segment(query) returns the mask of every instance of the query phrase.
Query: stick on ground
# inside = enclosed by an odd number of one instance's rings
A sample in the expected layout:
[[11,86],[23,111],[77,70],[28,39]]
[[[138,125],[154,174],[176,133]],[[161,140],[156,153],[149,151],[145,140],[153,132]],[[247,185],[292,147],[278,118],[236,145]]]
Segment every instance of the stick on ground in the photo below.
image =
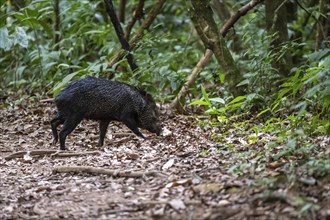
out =
[[56,167],[53,169],[53,173],[67,173],[71,172],[78,173],[102,174],[110,175],[116,177],[132,177],[134,178],[148,176],[155,176],[160,175],[162,174],[158,171],[135,171],[129,170],[124,171],[107,169],[88,166],[58,166],[60,167]]
[[69,152],[64,152],[56,150],[34,150],[32,151],[22,151],[13,153],[5,157],[6,160],[8,160],[16,158],[23,158],[24,156],[24,155],[28,154],[31,156],[42,156],[49,155],[53,157],[55,156],[58,157],[69,157],[76,156],[93,155],[97,155],[101,153],[98,151],[77,152],[67,153]]

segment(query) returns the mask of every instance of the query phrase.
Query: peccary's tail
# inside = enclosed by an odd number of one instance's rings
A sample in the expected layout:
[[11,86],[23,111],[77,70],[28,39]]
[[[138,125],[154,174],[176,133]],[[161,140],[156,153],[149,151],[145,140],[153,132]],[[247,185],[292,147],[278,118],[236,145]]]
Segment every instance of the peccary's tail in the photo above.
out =
[[57,143],[58,139],[58,133],[57,128],[59,125],[64,123],[64,119],[63,118],[60,114],[59,111],[56,116],[56,117],[51,120],[51,127],[54,140],[53,138],[53,144],[55,145]]

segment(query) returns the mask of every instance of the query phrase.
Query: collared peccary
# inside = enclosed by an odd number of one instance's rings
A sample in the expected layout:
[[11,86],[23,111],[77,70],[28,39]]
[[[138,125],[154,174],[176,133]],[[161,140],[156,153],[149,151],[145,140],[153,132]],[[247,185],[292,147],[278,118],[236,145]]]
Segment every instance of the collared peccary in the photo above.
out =
[[68,134],[70,134],[83,119],[90,119],[99,120],[99,127],[100,133],[98,145],[103,146],[105,136],[109,122],[113,120],[122,122],[139,137],[145,138],[139,130],[138,127],[160,135],[161,131],[161,127],[157,107],[152,97],[144,91],[131,86],[124,83],[91,77],[87,77],[72,83],[67,87],[61,91],[55,99],[58,112],[55,118],[51,120],[51,126],[54,139],[53,143],[56,144],[58,140],[58,136],[57,127],[63,123],[63,127],[59,133],[60,145],[60,150],[65,150],[65,140]]

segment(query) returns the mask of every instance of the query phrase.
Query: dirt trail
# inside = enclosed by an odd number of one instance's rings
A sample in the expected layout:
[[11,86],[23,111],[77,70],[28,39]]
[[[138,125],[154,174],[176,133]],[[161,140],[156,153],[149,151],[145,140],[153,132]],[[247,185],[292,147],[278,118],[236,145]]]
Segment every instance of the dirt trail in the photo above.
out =
[[[141,131],[149,138],[145,140],[139,139],[120,123],[115,122],[110,124],[105,144],[101,149],[97,147],[98,130],[96,121],[84,121],[67,139],[68,153],[98,151],[100,154],[69,156],[65,157],[55,156],[38,156],[24,155],[23,157],[6,160],[5,157],[14,152],[36,150],[40,149],[57,150],[60,146],[53,146],[49,122],[54,108],[51,103],[32,102],[27,100],[8,108],[1,108],[0,117],[0,219],[58,219],[62,218],[75,219],[210,219],[293,219],[297,217],[296,210],[288,203],[275,198],[270,204],[265,197],[258,197],[259,191],[249,187],[254,178],[243,178],[227,172],[224,168],[230,163],[230,156],[219,152],[219,147],[209,140],[213,132],[209,129],[202,129],[193,124],[197,121],[192,117],[178,116],[171,118],[163,114],[162,121],[166,132],[164,137],[157,137],[145,131]],[[60,173],[53,171],[62,166],[84,166],[114,170],[113,175],[80,172]],[[143,174],[135,178],[118,175],[124,171]],[[153,175],[147,175],[150,170]]]

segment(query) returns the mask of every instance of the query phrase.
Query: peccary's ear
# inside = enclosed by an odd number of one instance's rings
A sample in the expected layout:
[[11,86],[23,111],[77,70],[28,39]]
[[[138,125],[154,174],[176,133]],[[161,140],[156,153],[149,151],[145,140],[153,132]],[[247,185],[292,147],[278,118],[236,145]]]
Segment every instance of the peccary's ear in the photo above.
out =
[[143,88],[139,87],[137,87],[137,89],[141,95],[145,97],[147,94],[147,93]]
[[153,97],[149,94],[143,89],[142,88],[138,88],[139,93],[149,102],[147,103],[153,102],[154,102],[154,101]]

